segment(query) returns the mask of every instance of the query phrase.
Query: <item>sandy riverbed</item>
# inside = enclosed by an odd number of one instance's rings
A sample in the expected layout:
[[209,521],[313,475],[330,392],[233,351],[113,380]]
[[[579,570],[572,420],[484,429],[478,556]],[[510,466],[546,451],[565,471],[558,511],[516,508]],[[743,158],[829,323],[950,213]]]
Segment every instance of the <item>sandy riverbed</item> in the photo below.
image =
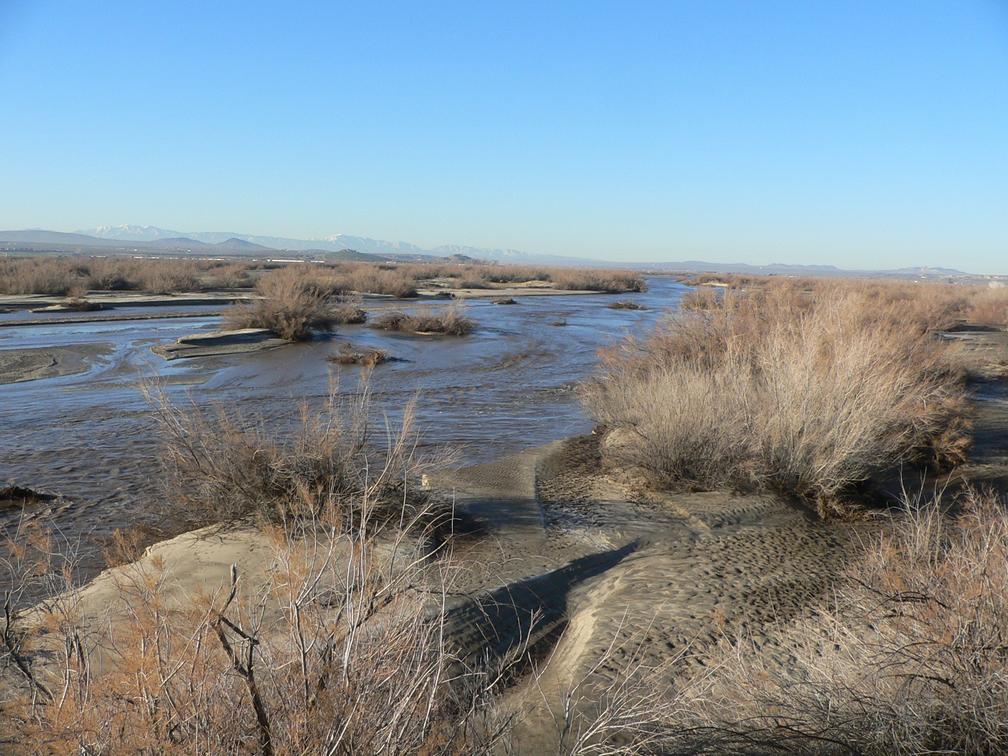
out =
[[6,384],[75,374],[85,372],[95,360],[110,353],[113,349],[108,344],[80,344],[71,346],[13,349],[0,350],[0,384]]

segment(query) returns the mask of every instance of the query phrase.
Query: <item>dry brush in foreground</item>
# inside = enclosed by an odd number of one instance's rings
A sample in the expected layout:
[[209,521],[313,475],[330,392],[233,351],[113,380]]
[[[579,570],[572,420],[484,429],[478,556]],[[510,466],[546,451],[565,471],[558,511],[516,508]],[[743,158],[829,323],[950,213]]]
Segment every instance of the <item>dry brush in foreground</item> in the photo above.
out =
[[723,657],[701,698],[681,709],[675,731],[692,733],[689,743],[694,752],[747,753],[777,750],[804,753],[910,754],[929,753],[1001,753],[1008,749],[1008,609],[1008,527],[1007,502],[991,492],[970,491],[955,518],[944,514],[940,496],[931,502],[908,501],[905,513],[852,564],[831,601],[784,632],[796,654],[787,667],[767,666],[758,650],[743,642],[725,646]]

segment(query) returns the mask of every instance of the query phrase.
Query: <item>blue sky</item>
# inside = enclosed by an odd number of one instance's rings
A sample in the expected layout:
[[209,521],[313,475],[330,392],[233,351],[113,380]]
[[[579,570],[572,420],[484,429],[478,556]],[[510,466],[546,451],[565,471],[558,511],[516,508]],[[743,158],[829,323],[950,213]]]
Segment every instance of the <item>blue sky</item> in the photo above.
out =
[[1004,0],[858,0],[520,3],[140,2],[0,1],[0,228],[40,227],[66,230],[121,223],[305,237],[344,233],[429,244],[458,243],[608,259],[831,263],[847,267],[943,266],[1008,274],[1008,3]]

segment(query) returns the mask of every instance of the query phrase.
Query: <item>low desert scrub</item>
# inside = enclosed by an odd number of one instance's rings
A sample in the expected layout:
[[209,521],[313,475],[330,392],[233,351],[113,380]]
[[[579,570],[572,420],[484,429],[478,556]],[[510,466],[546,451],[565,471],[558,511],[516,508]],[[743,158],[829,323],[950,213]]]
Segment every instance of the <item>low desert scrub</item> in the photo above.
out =
[[[404,507],[414,512],[432,512],[417,484],[427,461],[417,457],[412,402],[405,407],[397,425],[387,418],[380,424],[371,416],[371,390],[364,375],[357,393],[341,396],[335,388],[321,409],[303,405],[288,427],[274,423],[268,426],[261,418],[241,416],[236,410],[176,406],[161,392],[148,389],[148,395],[163,436],[167,502],[177,517],[194,525],[241,521],[280,522],[325,518],[359,523],[366,507],[368,521],[380,527],[399,518]],[[449,526],[448,515],[442,511],[430,526]]]
[[454,288],[491,288],[505,284],[538,282],[559,288],[615,292],[644,290],[644,279],[636,273],[590,269],[549,268],[479,263],[441,263],[389,264],[365,262],[297,263],[275,263],[254,261],[144,257],[39,256],[0,258],[0,294],[38,294],[62,296],[75,286],[102,291],[140,291],[158,293],[252,288],[262,273],[289,267],[298,269],[302,276],[312,279],[317,287],[330,295],[350,293],[377,294],[403,298],[417,297],[417,288],[426,282],[450,279]]
[[707,286],[700,286],[685,293],[680,299],[679,304],[680,309],[685,310],[704,310],[711,309],[717,306],[721,296],[721,292],[715,288]]
[[339,301],[330,308],[330,314],[333,322],[341,325],[362,324],[366,322],[367,314],[365,310],[359,306],[361,301],[359,299],[346,299]]
[[968,442],[964,378],[951,361],[951,347],[934,336],[896,305],[879,305],[870,298],[828,289],[829,297],[814,291],[797,298],[766,289],[752,294],[729,292],[705,309],[683,311],[666,319],[643,341],[632,339],[605,355],[602,374],[584,388],[585,407],[597,421],[611,430],[602,447],[609,462],[640,471],[651,485],[662,487],[773,489],[814,501],[821,513],[847,513],[854,493],[873,476],[905,464],[951,465],[963,460]]
[[[116,589],[114,601],[97,602],[72,584],[72,571],[50,561],[53,551],[44,534],[13,533],[19,548],[7,565],[11,585],[0,630],[0,748],[6,753],[255,753],[268,754],[349,753],[427,754],[488,753],[507,739],[512,717],[495,706],[494,696],[510,662],[473,668],[457,660],[443,626],[452,571],[448,560],[400,534],[382,542],[372,539],[370,527],[346,527],[342,522],[317,521],[269,535],[272,546],[262,570],[243,571],[232,564],[230,579],[219,573],[199,587],[155,556],[111,571],[104,579]],[[47,600],[35,608],[16,601],[26,588],[47,580]]]
[[621,271],[587,268],[554,268],[549,271],[549,280],[559,289],[596,291],[609,293],[642,292],[648,289],[644,280],[639,274]]
[[437,310],[431,310],[414,314],[395,312],[388,313],[373,320],[372,327],[383,330],[414,333],[459,336],[469,335],[475,328],[476,322],[466,316],[462,305],[457,304]]
[[315,330],[329,331],[338,322],[336,312],[347,312],[343,309],[334,312],[330,293],[299,267],[288,267],[268,273],[259,279],[255,290],[260,297],[250,302],[231,306],[224,312],[224,323],[232,329],[259,328],[271,330],[282,338],[292,341],[298,341],[310,338]]
[[830,603],[781,633],[796,654],[790,665],[767,665],[761,652],[745,643],[725,648],[725,657],[714,667],[716,683],[681,726],[704,737],[711,752],[761,752],[778,749],[793,752],[883,754],[900,753],[1000,753],[1008,749],[1008,655],[1004,646],[1008,631],[1008,519],[1005,501],[992,493],[968,492],[957,517],[944,515],[939,500],[923,506],[916,502],[852,565]]
[[986,288],[973,296],[970,302],[968,313],[969,320],[974,323],[985,325],[1008,326],[1008,287]]

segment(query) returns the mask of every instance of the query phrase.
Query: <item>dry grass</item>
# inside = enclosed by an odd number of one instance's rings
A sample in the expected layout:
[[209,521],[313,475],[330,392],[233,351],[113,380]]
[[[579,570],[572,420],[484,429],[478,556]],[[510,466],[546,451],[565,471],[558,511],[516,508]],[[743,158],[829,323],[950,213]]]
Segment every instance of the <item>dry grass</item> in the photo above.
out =
[[864,560],[853,563],[831,603],[783,631],[798,654],[787,667],[765,665],[764,656],[744,643],[726,650],[707,695],[686,711],[679,727],[704,739],[710,752],[760,753],[772,747],[792,752],[888,754],[943,753],[1000,753],[1008,747],[1008,655],[1004,652],[1008,630],[1008,520],[1005,501],[992,493],[969,493],[957,518],[946,517],[938,500],[924,506],[910,501],[905,515],[869,549]]
[[931,463],[942,467],[961,461],[968,443],[963,375],[952,366],[950,346],[931,336],[918,313],[894,303],[880,304],[871,292],[839,291],[830,286],[821,291],[764,289],[751,294],[728,292],[703,310],[689,310],[664,320],[645,341],[630,340],[606,355],[602,375],[585,387],[584,404],[597,421],[613,430],[603,446],[609,462],[641,471],[652,485],[663,487],[776,489],[815,502],[822,513],[847,513],[852,492],[874,475],[902,464]]
[[988,288],[977,293],[971,300],[968,312],[969,321],[979,324],[1001,326],[1008,326],[1008,287]]
[[373,320],[372,327],[383,330],[413,333],[459,336],[469,335],[476,328],[476,323],[465,315],[464,306],[459,303],[444,308],[413,314],[398,312],[387,313]]

